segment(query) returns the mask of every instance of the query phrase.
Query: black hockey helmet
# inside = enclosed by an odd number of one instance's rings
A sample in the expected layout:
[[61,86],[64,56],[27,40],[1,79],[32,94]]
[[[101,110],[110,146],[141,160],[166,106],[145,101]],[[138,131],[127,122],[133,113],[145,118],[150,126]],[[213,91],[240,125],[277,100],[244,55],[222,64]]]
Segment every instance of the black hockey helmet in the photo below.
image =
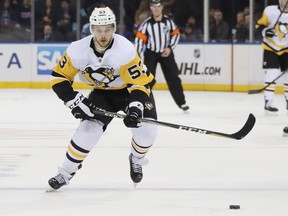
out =
[[163,0],[150,0],[150,5],[152,5],[155,4],[153,5],[163,4]]

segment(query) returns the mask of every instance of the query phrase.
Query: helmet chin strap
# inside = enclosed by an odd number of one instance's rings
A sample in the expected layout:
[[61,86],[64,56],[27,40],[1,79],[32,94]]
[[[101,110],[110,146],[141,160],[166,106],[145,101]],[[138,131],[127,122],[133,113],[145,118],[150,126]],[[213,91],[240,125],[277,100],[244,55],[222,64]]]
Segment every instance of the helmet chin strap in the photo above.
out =
[[96,39],[95,37],[93,38],[96,51],[100,53],[104,53],[107,48],[111,43],[113,38],[112,36],[109,42],[106,47],[102,47]]

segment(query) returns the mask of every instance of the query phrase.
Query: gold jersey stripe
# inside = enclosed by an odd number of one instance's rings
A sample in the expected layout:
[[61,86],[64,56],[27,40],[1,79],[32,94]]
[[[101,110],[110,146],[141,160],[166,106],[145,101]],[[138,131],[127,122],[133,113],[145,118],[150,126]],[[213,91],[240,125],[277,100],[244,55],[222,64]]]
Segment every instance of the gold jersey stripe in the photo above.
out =
[[148,89],[144,86],[136,85],[134,85],[130,87],[129,86],[128,90],[130,94],[133,90],[140,90],[144,92],[149,96],[150,94],[150,90]]

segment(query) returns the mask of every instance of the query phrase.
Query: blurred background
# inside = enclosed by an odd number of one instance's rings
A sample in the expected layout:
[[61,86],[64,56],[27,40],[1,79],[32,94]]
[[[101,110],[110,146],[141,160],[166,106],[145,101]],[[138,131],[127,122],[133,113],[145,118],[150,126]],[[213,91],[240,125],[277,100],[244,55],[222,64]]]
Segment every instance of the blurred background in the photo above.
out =
[[[181,33],[179,45],[174,49],[175,57],[184,90],[219,91],[227,91],[246,92],[250,89],[262,87],[264,82],[264,75],[262,67],[263,58],[262,36],[255,31],[255,24],[262,15],[264,8],[269,5],[278,5],[278,0],[164,0],[164,13],[173,19],[179,28]],[[117,20],[117,32],[125,37],[133,43],[139,26],[150,14],[149,0],[7,0],[0,0],[0,61],[0,88],[50,88],[50,75],[53,68],[69,44],[90,34],[89,25],[89,16],[94,8],[109,6],[115,13]],[[157,72],[155,89],[167,90],[168,88],[161,72],[161,67],[157,67]],[[74,84],[76,88],[88,88],[84,84],[78,83],[77,77]],[[283,93],[283,86],[276,86],[276,93]]]
[[[94,7],[98,7],[109,6],[115,13],[117,20],[117,32],[129,39],[129,40],[134,41],[135,32],[140,24],[150,15],[149,0],[33,0],[1,0],[0,11],[0,42],[70,42],[82,38],[89,34],[89,16]],[[189,0],[164,0],[165,13],[174,19],[181,31],[181,38],[180,42],[209,42],[248,43],[259,43],[262,37],[253,32],[256,20],[261,16],[263,10],[267,5],[278,4],[277,0]],[[225,31],[221,31],[223,35],[219,35],[215,26],[215,22],[220,20],[223,24]]]

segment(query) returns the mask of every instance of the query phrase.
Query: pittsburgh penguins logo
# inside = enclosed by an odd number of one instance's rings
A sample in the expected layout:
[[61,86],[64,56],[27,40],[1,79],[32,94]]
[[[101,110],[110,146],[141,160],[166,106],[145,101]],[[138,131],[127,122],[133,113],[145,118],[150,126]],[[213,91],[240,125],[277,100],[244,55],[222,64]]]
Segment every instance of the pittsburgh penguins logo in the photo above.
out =
[[283,23],[279,22],[278,24],[279,28],[278,26],[280,32],[284,34],[287,34],[288,32],[287,27],[287,23]]
[[286,36],[288,32],[288,28],[286,27],[288,27],[287,23],[285,23],[279,22],[276,27],[276,30],[279,40],[281,40]]
[[146,102],[145,105],[145,109],[146,109],[150,110],[154,108],[153,104],[150,102]]
[[82,75],[89,81],[90,85],[97,86],[101,86],[105,88],[108,88],[110,83],[120,76],[121,75],[114,75],[115,70],[113,68],[109,67],[102,66],[97,68],[92,68],[91,66],[87,66],[83,72],[82,70]]

